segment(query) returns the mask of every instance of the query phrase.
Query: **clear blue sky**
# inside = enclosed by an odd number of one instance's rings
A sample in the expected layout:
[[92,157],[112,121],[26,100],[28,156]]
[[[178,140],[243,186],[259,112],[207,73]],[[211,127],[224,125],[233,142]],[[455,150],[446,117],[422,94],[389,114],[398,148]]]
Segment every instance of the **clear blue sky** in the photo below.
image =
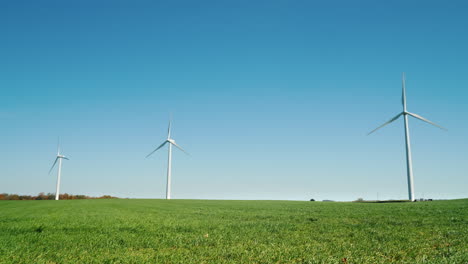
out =
[[446,132],[415,119],[409,120],[412,138],[416,197],[451,198],[468,197],[468,48],[468,5],[466,1],[221,1],[19,1],[0,2],[0,147],[0,192],[31,194],[55,191],[56,174],[47,175],[56,153],[57,135],[62,138],[64,154],[72,159],[63,163],[62,192],[93,195],[112,194],[120,197],[163,198],[165,191],[167,150],[162,150],[146,160],[146,155],[165,139],[169,113],[173,112],[173,137],[192,157],[175,150],[173,160],[173,198],[241,199],[318,199],[353,200],[360,197],[369,199],[407,198],[407,192],[402,119],[370,136],[365,134],[401,111],[401,72],[407,73],[408,109],[448,128]]

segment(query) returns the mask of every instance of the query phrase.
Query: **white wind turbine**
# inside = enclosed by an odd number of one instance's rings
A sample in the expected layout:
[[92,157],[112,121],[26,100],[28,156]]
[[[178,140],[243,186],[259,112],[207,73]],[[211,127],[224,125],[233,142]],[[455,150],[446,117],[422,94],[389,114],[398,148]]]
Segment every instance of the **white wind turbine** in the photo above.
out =
[[171,199],[171,172],[172,152],[172,145],[173,145],[188,155],[188,153],[178,145],[176,144],[175,140],[171,139],[171,120],[169,120],[168,133],[167,139],[159,146],[149,154],[145,157],[147,158],[153,154],[155,152],[161,148],[166,144],[169,143],[168,148],[168,159],[167,176],[166,195],[166,199]]
[[443,127],[436,124],[416,114],[407,111],[406,102],[405,76],[403,72],[402,79],[402,99],[403,111],[391,119],[387,122],[373,130],[368,135],[398,119],[402,115],[404,118],[405,135],[406,149],[407,171],[408,190],[409,198],[410,201],[415,201],[414,190],[413,176],[412,167],[412,157],[411,153],[410,140],[408,120],[408,115],[416,118],[435,126],[444,130],[448,130]]
[[50,170],[49,171],[49,175],[58,161],[58,172],[57,176],[56,193],[55,200],[59,200],[60,186],[61,173],[62,163],[62,159],[70,160],[68,158],[60,154],[60,143],[59,141],[58,146],[57,155],[55,160]]

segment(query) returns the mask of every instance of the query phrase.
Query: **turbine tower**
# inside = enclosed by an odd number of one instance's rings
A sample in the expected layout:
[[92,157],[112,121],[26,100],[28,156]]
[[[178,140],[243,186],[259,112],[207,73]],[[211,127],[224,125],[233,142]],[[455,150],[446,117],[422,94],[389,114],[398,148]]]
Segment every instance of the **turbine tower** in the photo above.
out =
[[172,146],[176,147],[188,155],[188,153],[182,148],[178,145],[176,144],[175,140],[171,139],[171,120],[169,120],[168,131],[168,135],[166,140],[159,146],[149,154],[145,157],[147,158],[153,154],[155,152],[161,148],[168,143],[168,161],[167,174],[166,195],[166,199],[171,199],[171,176],[172,156]]
[[369,135],[373,133],[379,129],[391,123],[396,120],[402,115],[404,119],[405,137],[406,149],[407,173],[408,189],[409,201],[415,201],[414,188],[413,174],[412,167],[412,159],[410,141],[409,127],[408,120],[408,115],[421,120],[444,130],[448,130],[443,127],[436,124],[416,114],[407,111],[406,100],[405,75],[403,72],[402,77],[402,99],[403,111],[382,125],[378,127],[369,133],[367,134]]
[[60,154],[60,143],[58,142],[57,156],[50,170],[49,171],[49,176],[50,174],[57,162],[58,160],[58,172],[57,176],[56,193],[55,200],[59,200],[60,187],[61,173],[62,163],[62,159],[70,160],[68,158]]

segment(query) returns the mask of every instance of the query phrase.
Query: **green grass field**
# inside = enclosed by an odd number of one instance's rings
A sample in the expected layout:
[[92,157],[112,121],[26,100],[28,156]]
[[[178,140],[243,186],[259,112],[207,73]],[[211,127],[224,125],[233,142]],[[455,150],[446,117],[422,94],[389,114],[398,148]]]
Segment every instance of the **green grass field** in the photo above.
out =
[[0,201],[0,263],[213,263],[424,263],[468,263],[468,199],[461,200],[407,203],[354,203],[271,201],[142,200],[112,199],[106,200],[29,201]]

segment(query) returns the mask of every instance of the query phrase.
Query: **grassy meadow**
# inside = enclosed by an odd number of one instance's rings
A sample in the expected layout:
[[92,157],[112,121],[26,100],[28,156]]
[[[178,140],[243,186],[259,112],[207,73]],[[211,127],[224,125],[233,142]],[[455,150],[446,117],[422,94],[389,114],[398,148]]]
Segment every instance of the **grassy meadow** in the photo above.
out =
[[215,263],[413,263],[468,263],[468,199],[458,200],[409,203],[349,203],[327,202],[168,200],[150,200],[111,199],[103,200],[25,201],[0,201],[0,263]]

